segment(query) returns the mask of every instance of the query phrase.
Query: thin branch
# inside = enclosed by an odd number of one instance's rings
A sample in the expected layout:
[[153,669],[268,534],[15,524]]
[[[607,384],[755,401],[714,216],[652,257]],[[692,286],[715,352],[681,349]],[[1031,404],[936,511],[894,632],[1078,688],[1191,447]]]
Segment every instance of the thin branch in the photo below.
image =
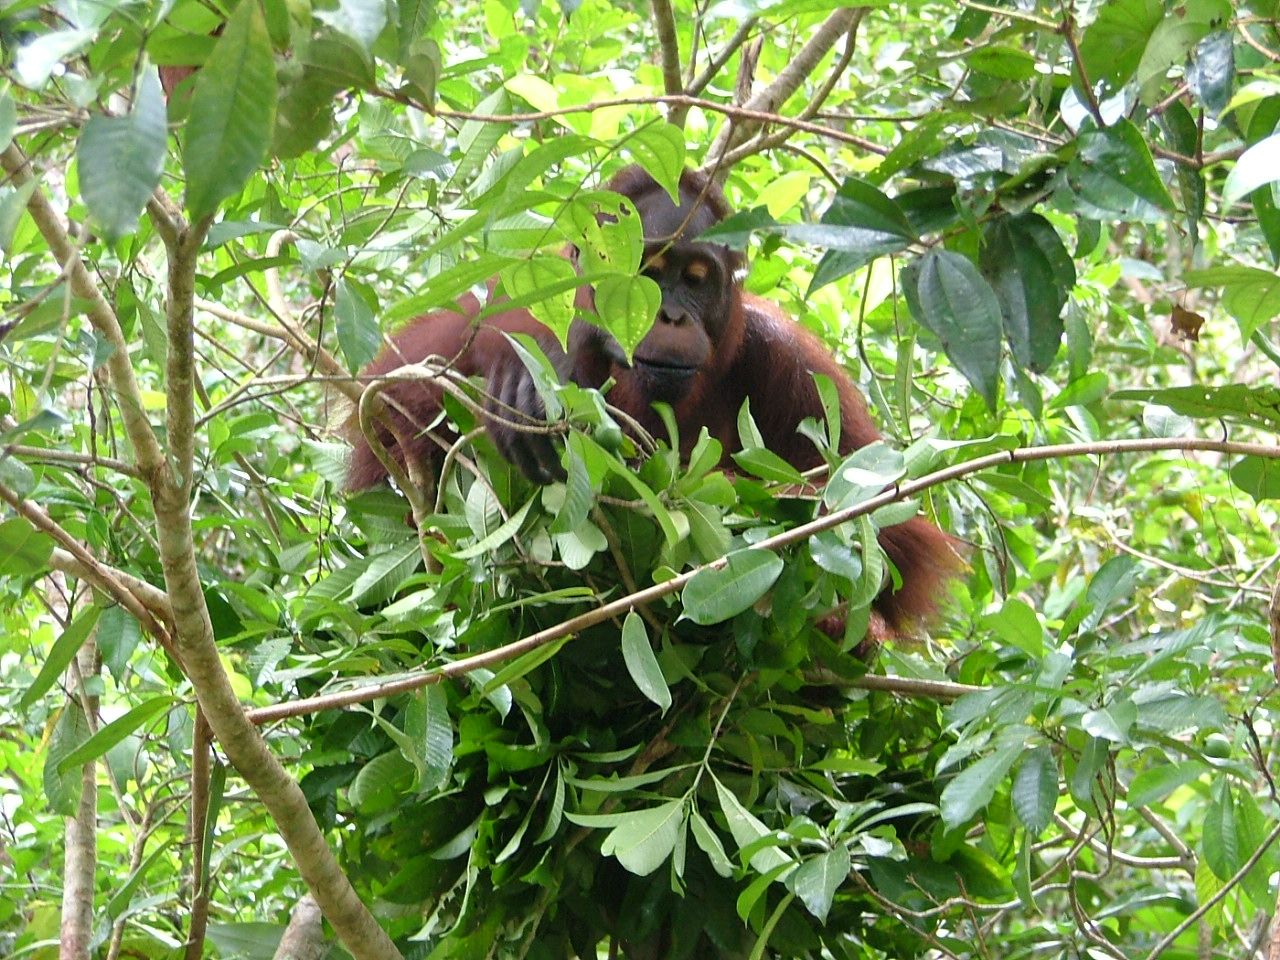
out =
[[1085,104],[1090,114],[1099,128],[1104,128],[1106,124],[1095,92],[1084,66],[1078,41],[1076,35],[1074,18],[1069,11],[1057,29],[1065,38],[1072,56],[1072,64],[1085,99]]
[[[802,110],[797,119],[807,121],[815,117],[845,72],[855,52],[858,29],[868,8],[858,8],[857,13],[846,34],[845,49],[829,72],[822,85]],[[792,126],[785,126],[771,134],[763,130],[754,138],[725,153],[719,161],[724,167],[729,168],[746,157],[782,146],[797,130]]]
[[[1204,451],[1245,455],[1280,460],[1280,446],[1200,438],[1144,438],[1039,446],[999,452],[947,467],[919,478],[894,485],[867,501],[827,514],[756,543],[751,549],[774,551],[802,541],[895,502],[905,500],[932,487],[988,469],[1012,464],[1074,457],[1179,451]],[[503,663],[543,646],[682,590],[697,573],[725,568],[729,558],[721,558],[685,571],[669,579],[617,599],[501,647],[389,681],[251,710],[248,719],[259,724],[413,691],[479,669]]]
[[[99,562],[83,545],[56,522],[43,508],[32,502],[21,498],[5,485],[0,484],[0,498],[40,530],[50,536],[63,548],[60,552],[55,550],[50,564],[80,577],[101,591],[129,611],[171,656],[177,658],[167,625],[158,620],[149,603],[145,603],[131,587],[137,586],[141,581]],[[148,584],[147,598],[159,609],[167,609],[167,597],[162,604],[154,602],[165,595]]]
[[187,837],[190,848],[190,920],[184,956],[186,960],[199,960],[203,957],[211,893],[209,888],[206,840],[210,833],[207,821],[210,801],[211,769],[211,731],[202,711],[197,708],[193,733],[193,750],[190,776],[191,790]]
[[[433,111],[437,116],[488,123],[516,123],[533,122],[578,113],[591,112],[609,107],[650,105],[685,106],[698,108],[755,124],[781,124],[793,126],[798,130],[852,145],[883,155],[889,152],[889,148],[861,137],[815,123],[811,123],[747,106],[738,106],[686,95],[663,95],[657,96],[613,98],[549,110],[514,114],[487,114],[441,109]],[[416,107],[426,109],[425,105],[414,103]]]
[[314,361],[324,375],[332,378],[333,387],[353,402],[358,402],[361,391],[359,385],[353,382],[350,374],[330,353],[299,330],[264,322],[215,302],[196,297],[193,302],[196,308],[233,324],[271,338],[284,342],[309,362]]
[[[843,8],[833,11],[772,82],[752,96],[743,106],[744,111],[773,113],[796,92],[838,40],[847,33],[851,25],[865,16],[865,8]],[[759,123],[741,115],[745,123],[728,124],[720,131],[708,152],[709,158],[719,157],[748,139],[759,127]]]
[[[758,16],[750,16],[741,24],[726,44],[687,87],[685,93],[692,97],[700,95],[708,85],[748,38],[758,21]],[[684,108],[686,113],[689,108]]]
[[1280,837],[1280,825],[1276,825],[1272,830],[1240,867],[1216,892],[1206,899],[1191,913],[1156,944],[1144,960],[1157,960],[1184,932],[1192,927],[1233,890],[1267,853],[1271,847]]
[[[167,464],[155,433],[147,417],[133,369],[127,342],[114,312],[86,267],[59,216],[38,186],[28,198],[27,209],[69,282],[73,293],[87,302],[87,315],[96,332],[113,347],[106,362],[125,429],[133,446],[141,474],[153,483],[167,477]],[[0,164],[9,175],[14,185],[19,187],[34,180],[30,162],[14,142],[0,156]]]
[[124,461],[112,458],[98,456],[94,454],[83,454],[70,451],[14,444],[4,448],[0,457],[12,455],[32,460],[54,464],[80,465],[110,470],[134,478],[140,478],[140,473],[136,467]]

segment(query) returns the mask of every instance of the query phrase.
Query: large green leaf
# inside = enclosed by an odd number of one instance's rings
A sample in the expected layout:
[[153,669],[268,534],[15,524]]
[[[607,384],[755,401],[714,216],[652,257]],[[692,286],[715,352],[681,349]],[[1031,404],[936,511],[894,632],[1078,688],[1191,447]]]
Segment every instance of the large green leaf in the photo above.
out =
[[152,68],[143,72],[131,112],[118,117],[94,116],[87,123],[79,141],[77,152],[80,187],[90,213],[109,239],[135,232],[140,214],[160,181],[166,151],[167,129],[166,106],[157,71]]
[[677,799],[656,807],[628,814],[603,840],[600,848],[603,855],[613,855],[631,873],[642,876],[652,873],[670,856],[683,830],[686,816],[686,801]]
[[382,345],[381,333],[375,314],[362,295],[345,278],[338,281],[334,308],[336,337],[348,370],[354,373],[370,362],[378,353]]
[[804,861],[795,871],[788,875],[786,885],[819,921],[825,923],[837,890],[848,877],[851,867],[851,861],[848,849],[842,843],[825,852]]
[[1200,418],[1227,418],[1253,424],[1263,429],[1274,432],[1280,429],[1280,388],[1268,385],[1253,387],[1242,384],[1233,384],[1221,387],[1192,386],[1157,389],[1133,389],[1118,391],[1111,395],[1113,400],[1132,400],[1163,405],[1184,416]]
[[990,281],[1000,304],[1005,334],[1009,341],[1015,361],[1021,366],[1037,371],[1046,370],[1056,355],[1064,330],[1062,312],[1076,280],[1074,264],[1052,225],[1038,214],[1002,217],[990,223],[984,233],[981,261],[982,271]]
[[664,714],[672,702],[671,694],[652,648],[642,618],[634,611],[630,611],[624,621],[622,630],[621,645],[625,663],[633,681],[644,696],[660,707]]
[[953,829],[965,824],[986,806],[993,796],[996,788],[1004,779],[1009,770],[1022,754],[1021,735],[1011,727],[1004,732],[992,752],[968,766],[951,781],[942,792],[940,806],[942,819],[946,826]]
[[640,276],[614,276],[605,278],[595,285],[595,305],[602,326],[616,338],[629,358],[652,326],[661,306],[661,294],[656,283],[651,278]]
[[1224,189],[1224,203],[1233,203],[1262,186],[1280,181],[1280,132],[1270,136],[1249,147],[1240,157],[1228,175]]
[[30,522],[23,517],[16,517],[0,522],[0,576],[20,576],[38,573],[45,568],[54,546],[53,538],[34,528]]
[[699,570],[685,587],[682,596],[685,615],[696,623],[706,625],[722,622],[749,608],[771,587],[783,569],[783,560],[776,554],[766,550],[749,549],[730,554],[723,568]]
[[1124,119],[1102,130],[1094,128],[1083,131],[1078,138],[1078,152],[1070,167],[1071,180],[1082,199],[1119,219],[1160,219],[1165,212],[1175,210],[1175,205],[1154,163],[1151,153],[1141,132],[1130,120]]
[[266,25],[259,3],[243,2],[238,5],[209,58],[197,75],[183,153],[187,181],[186,204],[191,216],[198,219],[212,214],[220,202],[237,192],[265,158],[271,140],[275,120],[277,91],[275,66]]
[[988,407],[994,410],[996,405],[1002,323],[1000,304],[993,290],[971,261],[962,255],[951,251],[935,248],[903,271],[903,291],[914,317],[940,340],[947,355],[986,401]]
[[89,636],[103,608],[92,605],[82,611],[65,629],[54,644],[42,665],[40,672],[19,701],[19,707],[24,710],[30,708],[58,680]]
[[65,773],[85,763],[95,760],[133,732],[167,711],[175,701],[172,696],[165,695],[155,697],[136,707],[104,726],[58,762],[59,773]]
[[1135,73],[1152,36],[1165,17],[1164,4],[1159,0],[1112,0],[1099,5],[1097,18],[1085,31],[1080,46],[1080,56],[1085,75],[1093,82],[1103,81],[1113,90],[1119,89]]

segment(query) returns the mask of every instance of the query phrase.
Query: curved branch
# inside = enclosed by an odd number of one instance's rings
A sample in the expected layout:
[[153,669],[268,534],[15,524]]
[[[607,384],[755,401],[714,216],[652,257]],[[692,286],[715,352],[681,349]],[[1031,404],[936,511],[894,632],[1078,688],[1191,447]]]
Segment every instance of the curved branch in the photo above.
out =
[[[1138,452],[1203,451],[1247,455],[1280,460],[1280,446],[1199,438],[1144,438],[1041,446],[1003,451],[947,467],[914,480],[896,484],[866,501],[822,516],[754,544],[751,549],[776,550],[807,539],[930,488],[984,470],[1004,465],[1081,456],[1113,455]],[[250,721],[260,724],[408,692],[483,668],[500,664],[683,589],[698,572],[724,569],[729,559],[724,556],[641,590],[629,594],[506,645],[389,681],[248,711]]]

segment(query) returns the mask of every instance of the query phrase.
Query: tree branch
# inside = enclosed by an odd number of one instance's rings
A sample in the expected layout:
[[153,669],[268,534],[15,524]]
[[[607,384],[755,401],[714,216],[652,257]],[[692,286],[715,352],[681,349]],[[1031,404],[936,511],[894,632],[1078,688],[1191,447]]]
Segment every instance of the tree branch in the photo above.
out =
[[163,592],[141,580],[100,562],[75,538],[63,528],[42,508],[33,502],[21,498],[12,490],[0,483],[0,498],[40,530],[59,543],[63,549],[54,551],[51,557],[51,566],[81,578],[127,609],[172,657],[179,662],[169,630],[172,617],[167,598]]
[[[832,12],[796,55],[771,83],[751,97],[743,106],[745,110],[772,113],[796,92],[838,40],[865,14],[865,8],[843,8]],[[746,141],[759,127],[759,122],[739,117],[749,121],[726,125],[720,132],[708,152],[708,157],[714,159]]]
[[[1003,451],[947,467],[919,478],[894,485],[862,503],[826,514],[754,544],[751,549],[774,551],[802,541],[895,502],[905,500],[932,487],[992,468],[1012,464],[1072,457],[1172,451],[1207,451],[1245,455],[1280,460],[1280,446],[1199,438],[1144,438],[1041,446]],[[697,573],[725,568],[729,558],[721,557],[649,587],[634,592],[508,644],[493,649],[392,680],[247,711],[250,721],[259,724],[413,691],[482,668],[490,668],[656,600],[682,590]]]
[[[679,48],[674,15],[670,0],[652,0],[652,8],[659,42],[661,66],[665,92],[669,95],[679,95],[685,93],[681,75]],[[688,108],[677,107],[670,112],[668,120],[682,130]]]
[[334,856],[296,780],[288,774],[247,717],[222,665],[197,567],[190,512],[190,494],[194,423],[194,281],[197,256],[208,219],[184,233],[169,256],[168,363],[167,417],[178,481],[151,485],[164,579],[174,614],[176,641],[183,666],[195,690],[199,707],[232,764],[269,811],[302,876],[349,953],[358,960],[401,960],[399,951],[359,897]]

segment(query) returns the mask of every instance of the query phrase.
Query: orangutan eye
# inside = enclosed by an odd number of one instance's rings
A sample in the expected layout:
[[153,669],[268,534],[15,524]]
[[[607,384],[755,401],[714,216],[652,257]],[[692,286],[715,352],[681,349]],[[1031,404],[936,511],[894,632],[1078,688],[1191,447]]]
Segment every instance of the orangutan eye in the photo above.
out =
[[664,257],[656,256],[642,263],[641,268],[641,274],[655,280],[666,270],[667,264]]
[[684,269],[684,280],[691,285],[699,285],[708,278],[710,271],[709,265],[703,261],[691,261]]

